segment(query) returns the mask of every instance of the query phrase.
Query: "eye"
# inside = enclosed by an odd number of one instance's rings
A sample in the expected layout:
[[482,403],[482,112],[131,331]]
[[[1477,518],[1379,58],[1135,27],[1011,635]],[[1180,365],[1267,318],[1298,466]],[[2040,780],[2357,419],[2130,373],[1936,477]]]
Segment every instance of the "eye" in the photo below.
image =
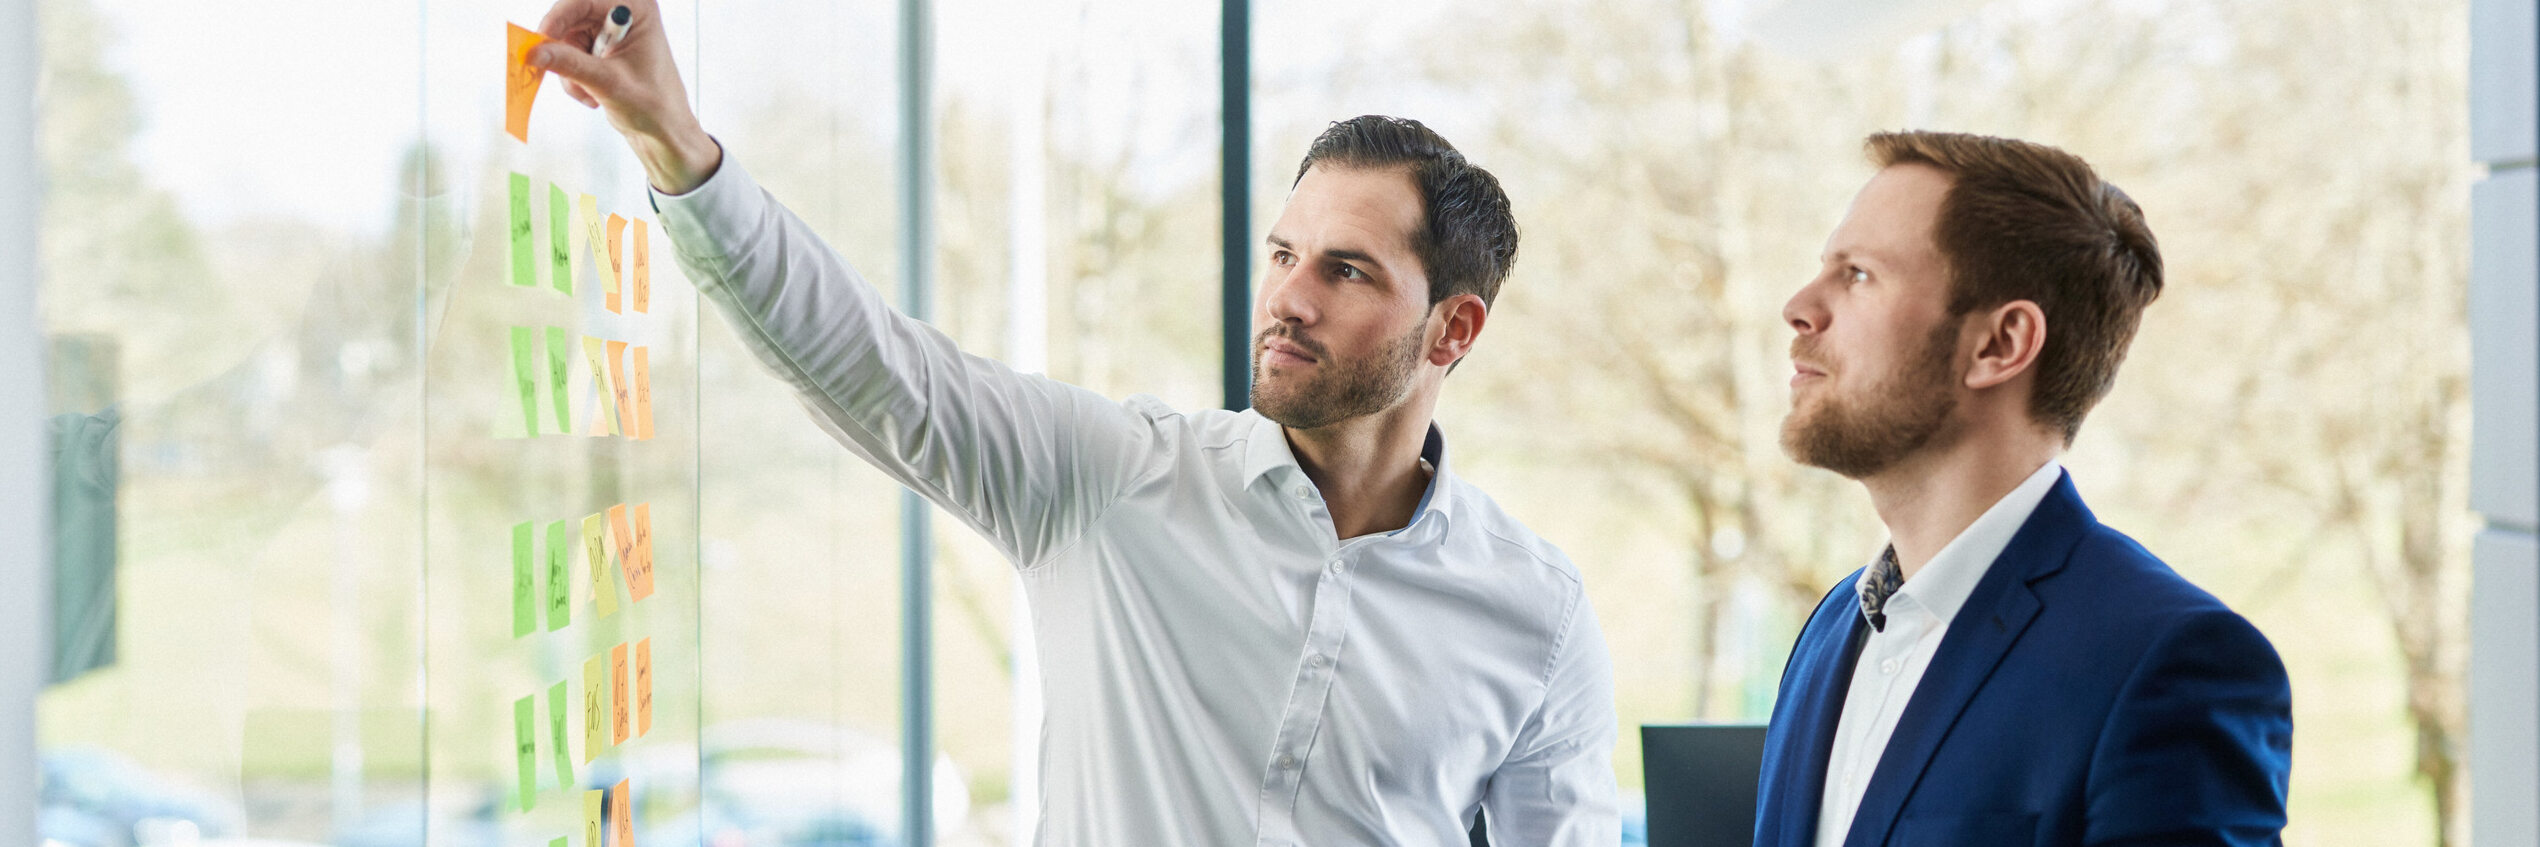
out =
[[1286,267],[1294,264],[1295,257],[1285,250],[1274,250],[1271,259],[1272,265],[1280,267]]
[[1867,271],[1856,266],[1848,266],[1846,270],[1846,281],[1853,284],[1866,283],[1870,279]]
[[1357,280],[1366,278],[1366,275],[1356,267],[1346,264],[1338,265],[1337,275],[1345,279]]

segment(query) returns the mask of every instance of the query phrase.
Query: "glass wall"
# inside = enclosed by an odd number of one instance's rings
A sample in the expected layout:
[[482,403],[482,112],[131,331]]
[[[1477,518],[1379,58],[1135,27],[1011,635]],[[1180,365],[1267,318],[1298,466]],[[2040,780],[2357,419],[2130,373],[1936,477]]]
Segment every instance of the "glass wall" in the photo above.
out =
[[[524,142],[504,133],[503,22],[534,24],[544,2],[319,0],[174,6],[131,0],[41,0],[43,255],[56,560],[54,684],[38,700],[47,839],[85,847],[242,837],[330,845],[581,843],[588,791],[647,843],[898,844],[903,715],[900,490],[825,437],[684,280],[619,137],[548,80]],[[1505,181],[1526,239],[1475,361],[1452,379],[1439,416],[1463,472],[1582,565],[1617,659],[1623,785],[1638,790],[1637,723],[1762,719],[1800,616],[1881,540],[1857,487],[1781,457],[1780,308],[1867,171],[1858,144],[1873,129],[1926,125],[2037,138],[2080,152],[2145,204],[2172,264],[2121,380],[2067,461],[2097,512],[2257,621],[2293,669],[2298,725],[2290,843],[2427,844],[2460,819],[2466,436],[2464,14],[2460,3],[2001,0],[1915,35],[1844,42],[1780,37],[1768,2],[1274,3],[1254,5],[1254,233],[1275,218],[1304,145],[1329,121],[1375,111],[1424,119]],[[1148,392],[1181,409],[1217,406],[1217,12],[1213,3],[937,3],[935,323],[971,350],[1119,397]],[[698,111],[732,156],[886,292],[900,287],[897,2],[671,0],[663,5]],[[941,515],[931,546],[935,833],[942,844],[1020,844],[1036,813],[1033,643],[1005,561]],[[615,307],[606,263],[611,214],[620,220]],[[521,704],[527,702],[530,791],[522,791]],[[631,271],[639,243],[650,261],[641,305]]]

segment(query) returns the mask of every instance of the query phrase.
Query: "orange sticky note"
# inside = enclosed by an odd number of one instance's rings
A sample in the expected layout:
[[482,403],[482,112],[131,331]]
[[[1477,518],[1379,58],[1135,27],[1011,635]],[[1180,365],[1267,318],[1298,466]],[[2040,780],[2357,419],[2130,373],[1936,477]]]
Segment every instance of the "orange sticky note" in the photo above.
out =
[[649,254],[646,222],[640,218],[631,222],[632,232],[630,248],[632,272],[631,285],[634,312],[647,313],[649,304]]
[[638,433],[633,420],[635,411],[632,402],[632,385],[625,377],[622,365],[627,342],[611,340],[606,343],[606,353],[610,370],[616,413],[622,416],[616,429],[619,434],[632,436]]
[[652,689],[650,663],[649,636],[637,642],[635,654],[635,689],[637,709],[637,721],[636,734],[640,736],[648,733],[651,722],[651,695]]
[[631,349],[631,368],[634,386],[633,391],[635,403],[635,425],[633,431],[635,440],[648,440],[653,437],[652,414],[649,387],[647,349],[641,345]]
[[628,568],[631,595],[635,601],[641,601],[653,593],[654,579],[652,535],[649,518],[649,503],[635,504],[632,511],[634,537],[631,560],[634,564]]
[[622,248],[627,219],[613,212],[608,216],[606,224],[606,239],[609,256],[606,265],[609,272],[608,286],[606,290],[605,307],[612,313],[622,313],[620,293],[623,286],[624,269]]
[[529,67],[528,58],[531,51],[548,40],[544,36],[513,24],[508,24],[508,59],[506,73],[506,132],[525,144],[532,104],[540,88],[545,70]]
[[628,647],[622,642],[611,649],[611,672],[612,690],[617,693],[612,699],[613,729],[613,744],[622,744],[628,740],[630,729],[630,702],[628,682]]
[[633,803],[629,779],[623,779],[612,789],[612,814],[615,829],[614,842],[610,847],[635,847],[631,808]]

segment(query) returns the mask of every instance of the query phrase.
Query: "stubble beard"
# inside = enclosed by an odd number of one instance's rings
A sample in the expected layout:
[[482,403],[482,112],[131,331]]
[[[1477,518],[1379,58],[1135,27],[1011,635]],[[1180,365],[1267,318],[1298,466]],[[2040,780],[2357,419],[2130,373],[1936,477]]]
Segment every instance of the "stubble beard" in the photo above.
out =
[[1794,408],[1783,424],[1780,440],[1785,452],[1796,461],[1857,480],[1880,473],[1934,444],[1945,430],[1958,402],[1952,386],[1956,376],[1952,363],[1957,337],[1956,321],[1942,321],[1912,361],[1890,372],[1856,398],[1830,394],[1831,385],[1819,384],[1815,404]]
[[[1315,430],[1389,409],[1399,404],[1410,392],[1418,369],[1427,318],[1371,356],[1360,360],[1340,360],[1329,355],[1328,348],[1296,336],[1277,325],[1256,335],[1253,346],[1250,398],[1252,406],[1265,417],[1292,429]],[[1265,378],[1263,342],[1274,336],[1286,338],[1317,358],[1316,372],[1310,377],[1294,377],[1274,383]]]

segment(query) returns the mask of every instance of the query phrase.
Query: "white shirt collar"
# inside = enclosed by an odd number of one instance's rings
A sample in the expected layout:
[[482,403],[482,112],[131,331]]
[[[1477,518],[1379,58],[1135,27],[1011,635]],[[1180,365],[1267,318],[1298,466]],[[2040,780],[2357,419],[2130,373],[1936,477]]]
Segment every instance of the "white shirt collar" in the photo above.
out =
[[[2049,459],[2023,482],[2001,498],[1961,532],[1899,588],[1893,598],[1905,598],[1927,610],[1941,623],[1952,621],[1973,590],[2061,476],[2062,470],[2059,460]],[[1856,585],[1856,590],[1866,590],[1867,569]]]
[[[1248,486],[1274,471],[1284,468],[1301,480],[1305,476],[1285,436],[1284,426],[1251,409],[1242,413],[1252,418],[1247,435],[1241,477]],[[1432,477],[1415,510],[1411,525],[1417,525],[1423,516],[1433,514],[1450,521],[1454,520],[1451,481],[1442,431],[1433,421],[1428,427],[1419,459],[1431,473]]]

